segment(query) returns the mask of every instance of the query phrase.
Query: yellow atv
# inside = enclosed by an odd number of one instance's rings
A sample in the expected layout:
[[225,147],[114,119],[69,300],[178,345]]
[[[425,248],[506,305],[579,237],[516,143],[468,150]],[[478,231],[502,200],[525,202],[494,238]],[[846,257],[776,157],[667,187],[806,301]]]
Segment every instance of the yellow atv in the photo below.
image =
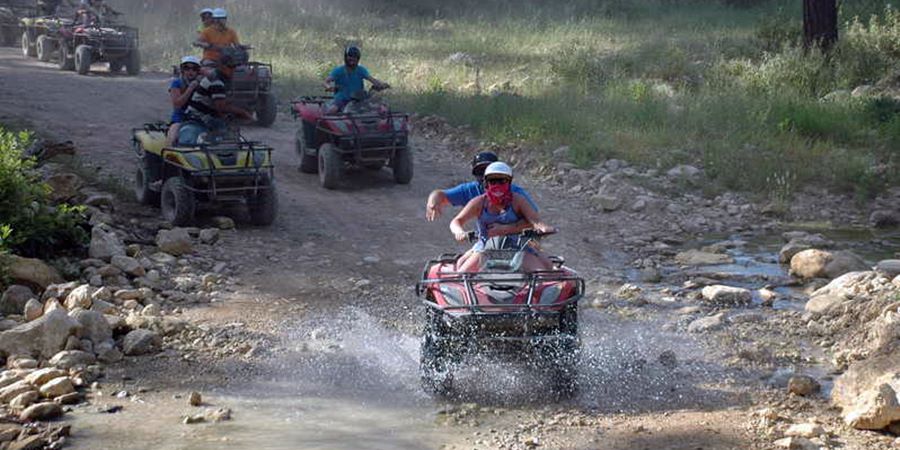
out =
[[205,142],[191,145],[166,146],[167,124],[153,123],[133,130],[133,149],[139,158],[134,187],[137,200],[142,203],[161,207],[163,217],[175,226],[193,225],[197,204],[237,201],[246,203],[252,224],[269,225],[274,221],[277,211],[277,197],[275,189],[274,170],[271,154],[272,148],[258,142],[246,141],[237,131],[208,137]]

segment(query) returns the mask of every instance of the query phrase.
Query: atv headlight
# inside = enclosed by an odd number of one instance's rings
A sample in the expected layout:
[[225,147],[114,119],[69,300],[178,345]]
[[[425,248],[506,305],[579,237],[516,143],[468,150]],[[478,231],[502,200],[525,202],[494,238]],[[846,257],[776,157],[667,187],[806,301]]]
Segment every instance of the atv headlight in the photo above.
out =
[[559,283],[546,287],[542,292],[539,301],[540,305],[550,305],[556,302],[559,297],[561,290]]

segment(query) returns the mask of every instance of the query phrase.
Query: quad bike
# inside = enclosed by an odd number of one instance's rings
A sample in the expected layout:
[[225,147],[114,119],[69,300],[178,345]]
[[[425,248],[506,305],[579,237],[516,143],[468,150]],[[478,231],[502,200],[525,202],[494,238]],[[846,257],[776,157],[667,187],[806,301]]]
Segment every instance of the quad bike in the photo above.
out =
[[[176,226],[190,225],[194,222],[195,212],[199,203],[227,202],[243,202],[247,205],[251,222],[257,225],[268,225],[273,222],[277,213],[277,199],[274,176],[274,167],[271,156],[272,148],[259,142],[247,141],[235,130],[228,130],[221,133],[203,133],[198,144],[166,146],[167,124],[153,123],[132,130],[133,148],[139,159],[135,177],[134,189],[137,200],[143,204],[160,206],[164,218]],[[200,126],[190,122],[182,124],[183,133],[189,126]]]
[[422,280],[417,283],[416,292],[425,304],[425,326],[421,345],[420,374],[424,389],[438,397],[452,396],[455,369],[465,355],[489,349],[500,350],[501,354],[527,355],[550,373],[554,394],[560,399],[573,395],[577,389],[576,370],[580,349],[578,334],[577,304],[584,294],[584,280],[558,257],[551,257],[552,269],[525,273],[520,270],[526,251],[547,233],[526,230],[520,234],[498,238],[502,243],[495,250],[485,249],[485,263],[478,273],[462,273],[455,270],[460,254],[446,254],[426,264]]
[[271,64],[252,61],[249,60],[249,51],[252,47],[243,45],[229,46],[222,49],[223,64],[234,65],[229,81],[226,85],[229,101],[234,105],[256,113],[256,124],[267,128],[275,122],[277,114],[277,99],[272,89],[273,69]]
[[408,144],[408,114],[392,112],[390,108],[372,95],[377,89],[373,86],[371,91],[357,93],[341,113],[325,114],[333,98],[325,96],[304,96],[292,102],[292,111],[295,119],[300,118],[302,124],[296,134],[295,147],[300,159],[300,170],[306,173],[318,173],[321,186],[332,190],[337,187],[345,166],[352,165],[379,171],[385,165],[392,167],[394,179],[398,184],[409,184],[413,175],[413,163],[411,151]]
[[34,17],[37,12],[34,2],[30,0],[0,0],[0,46],[15,46],[20,36],[20,22],[22,18]]
[[[52,60],[54,53],[59,52],[59,42],[72,33],[73,20],[52,16],[44,17],[27,17],[20,20],[21,33],[21,48],[24,57],[37,57],[40,61],[47,62]],[[62,62],[59,67],[64,68]]]
[[57,43],[59,63],[62,69],[69,69],[73,68],[80,74],[87,74],[90,70],[91,65],[96,62],[108,62],[110,72],[119,73],[124,65],[127,75],[139,75],[141,68],[138,34],[137,28],[121,25],[103,25],[98,21],[86,26],[75,25],[71,30],[63,29],[63,38]]

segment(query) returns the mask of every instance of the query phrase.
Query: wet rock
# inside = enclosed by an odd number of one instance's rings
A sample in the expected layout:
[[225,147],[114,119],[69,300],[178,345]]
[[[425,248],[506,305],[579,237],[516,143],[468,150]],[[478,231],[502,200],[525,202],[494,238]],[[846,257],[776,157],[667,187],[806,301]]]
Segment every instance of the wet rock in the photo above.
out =
[[785,435],[791,437],[814,438],[825,434],[825,430],[821,425],[813,423],[804,423],[800,424],[793,424],[785,431]]
[[74,289],[66,296],[64,304],[67,309],[82,308],[87,309],[91,307],[92,299],[94,288],[87,284],[83,284]]
[[23,376],[16,371],[8,370],[0,373],[0,389],[15,383],[22,380]]
[[134,258],[127,256],[121,256],[117,255],[112,257],[111,264],[126,273],[132,276],[137,277],[143,276],[146,272],[144,267]]
[[210,228],[204,229],[199,233],[199,240],[204,244],[212,245],[216,243],[219,239],[219,229],[215,228]]
[[40,317],[43,313],[43,305],[36,299],[32,298],[27,301],[23,309],[23,311],[26,321],[32,321]]
[[675,257],[676,262],[682,265],[690,266],[705,265],[728,264],[734,262],[733,258],[726,254],[714,253],[710,253],[692,249],[684,252],[678,253]]
[[762,301],[763,306],[772,306],[779,296],[777,292],[766,288],[762,288],[757,290],[757,294]]
[[211,219],[214,225],[221,230],[230,230],[235,228],[235,223],[231,218],[222,216],[216,216]]
[[847,273],[870,270],[870,266],[858,256],[850,252],[844,251],[833,252],[833,260],[825,267],[825,274],[827,278],[836,278]]
[[157,235],[156,243],[160,250],[171,255],[178,256],[193,253],[193,246],[191,238],[187,230],[183,228],[176,228],[171,230],[160,230]]
[[787,388],[790,393],[801,396],[810,396],[819,392],[821,388],[820,384],[812,377],[803,375],[796,375],[789,378]]
[[39,392],[32,390],[20,394],[15,397],[10,401],[9,405],[11,409],[18,410],[22,410],[33,404],[41,399],[41,396]]
[[779,254],[779,262],[783,264],[789,264],[792,258],[798,253],[802,251],[808,250],[813,247],[808,244],[795,242],[793,241],[786,244],[780,249]]
[[97,358],[91,353],[79,350],[66,350],[59,352],[50,359],[49,364],[60,369],[68,369],[76,367],[85,367],[95,363]]
[[34,369],[38,367],[38,362],[34,359],[28,356],[21,355],[18,355],[7,358],[7,367],[14,369]]
[[85,310],[77,310],[70,315],[77,320],[82,327],[82,331],[81,336],[88,339],[93,343],[99,343],[112,338],[112,330],[103,314],[97,311]]
[[746,304],[750,303],[752,299],[752,293],[747,289],[721,285],[705,286],[701,292],[703,300],[713,304],[730,306]]
[[40,394],[47,398],[54,398],[71,393],[75,391],[75,387],[70,378],[63,376],[51,380],[40,386]]
[[879,228],[886,228],[896,226],[900,223],[900,215],[893,211],[889,210],[874,210],[869,217],[869,222],[872,227]]
[[53,402],[43,402],[45,403],[40,403],[30,406],[21,412],[19,418],[24,421],[42,421],[56,418],[62,415],[63,413],[62,407],[58,404]]
[[91,239],[89,250],[89,257],[106,261],[110,261],[113,256],[126,256],[126,249],[124,244],[114,231],[105,226],[101,225],[92,228]]
[[41,317],[35,320],[16,327],[7,331],[0,332],[0,353],[5,355],[18,354],[41,355],[45,357],[55,354],[64,347],[69,336],[74,334],[79,330],[80,326],[77,321],[68,316],[64,310],[58,309],[47,312]]
[[831,252],[814,249],[809,249],[797,253],[791,260],[791,267],[790,271],[792,275],[802,278],[835,278],[850,272],[861,271],[867,270],[868,268],[864,261],[857,256],[845,251]]
[[693,333],[700,333],[717,330],[723,327],[724,323],[724,313],[720,313],[715,315],[697,319],[691,322],[688,326],[688,332]]
[[881,273],[890,278],[893,278],[900,274],[900,260],[896,259],[889,259],[887,260],[883,260],[878,262],[875,268],[877,272]]
[[143,355],[151,353],[155,353],[159,351],[162,343],[162,339],[158,333],[148,330],[139,329],[129,332],[125,337],[123,343],[123,349],[125,354],[130,356]]
[[87,195],[87,196],[83,202],[85,205],[92,206],[98,208],[103,208],[107,210],[112,210],[114,206],[114,199],[112,195],[107,193],[98,192],[94,192]]
[[36,296],[29,287],[22,285],[17,285],[13,284],[7,288],[0,297],[0,313],[5,314],[18,314],[22,312],[28,300],[36,297]]
[[[26,258],[15,255],[3,255],[4,263],[8,269],[8,277],[12,282],[43,290],[50,285],[62,283],[65,281],[58,271],[52,267],[38,259]],[[22,310],[18,308],[17,313]],[[25,306],[23,301],[21,306]]]

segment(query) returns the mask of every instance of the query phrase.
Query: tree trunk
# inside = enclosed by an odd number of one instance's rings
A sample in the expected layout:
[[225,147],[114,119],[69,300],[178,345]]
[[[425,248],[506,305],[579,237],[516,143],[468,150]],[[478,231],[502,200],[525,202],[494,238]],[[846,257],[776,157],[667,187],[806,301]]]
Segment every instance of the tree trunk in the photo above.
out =
[[838,39],[837,16],[837,7],[836,0],[804,0],[803,5],[804,23],[804,45],[808,48],[815,45],[826,51],[829,50]]

